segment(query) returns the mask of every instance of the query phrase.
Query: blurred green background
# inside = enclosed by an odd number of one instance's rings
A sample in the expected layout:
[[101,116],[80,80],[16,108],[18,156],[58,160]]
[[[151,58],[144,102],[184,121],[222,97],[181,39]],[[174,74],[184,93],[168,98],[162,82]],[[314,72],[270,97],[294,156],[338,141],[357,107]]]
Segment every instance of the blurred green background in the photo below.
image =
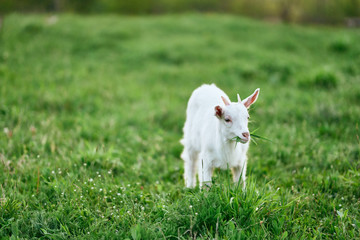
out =
[[194,11],[199,12],[215,12],[237,14],[275,21],[312,23],[331,24],[338,24],[355,25],[351,18],[360,17],[360,0],[261,0],[174,0],[170,1],[164,0],[135,0],[131,1],[123,0],[90,0],[86,1],[80,0],[2,0],[0,3],[0,13],[19,12],[66,12],[89,13],[109,13],[132,14],[158,14],[171,13],[190,12]]
[[[18,1],[0,0],[0,142],[0,239],[273,239],[359,239],[360,232],[360,30],[346,27],[352,18],[355,24],[359,14],[359,1],[261,1],[255,0],[213,1],[173,1],[155,0],[115,1],[111,0],[91,1]],[[214,186],[208,191],[184,189],[180,139],[185,118],[186,104],[193,90],[204,83],[216,83],[234,101],[238,92],[243,99],[259,87],[261,92],[258,100],[251,109],[250,131],[258,129],[257,134],[269,138],[272,142],[259,141],[257,146],[252,143],[249,152],[247,189],[243,192],[230,183],[230,171],[214,171]],[[323,26],[305,26],[282,22],[335,24]]]

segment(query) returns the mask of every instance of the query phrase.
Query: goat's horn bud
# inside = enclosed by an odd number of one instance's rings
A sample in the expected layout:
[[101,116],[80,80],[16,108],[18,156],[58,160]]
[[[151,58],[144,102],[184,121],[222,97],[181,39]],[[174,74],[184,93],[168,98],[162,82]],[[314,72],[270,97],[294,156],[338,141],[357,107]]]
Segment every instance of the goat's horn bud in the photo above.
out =
[[229,101],[225,98],[222,96],[221,97],[223,101],[226,106],[230,105]]

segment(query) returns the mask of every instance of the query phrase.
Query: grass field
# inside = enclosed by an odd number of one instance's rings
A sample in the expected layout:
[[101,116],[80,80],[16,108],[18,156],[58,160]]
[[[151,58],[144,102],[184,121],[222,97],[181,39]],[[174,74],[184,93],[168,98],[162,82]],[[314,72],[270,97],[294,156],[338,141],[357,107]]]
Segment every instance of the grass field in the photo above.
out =
[[[191,238],[244,239],[358,239],[360,235],[360,146],[359,138],[360,100],[360,30],[297,26],[265,23],[234,16],[187,14],[151,17],[91,16],[60,15],[57,20],[44,15],[10,15],[5,18],[0,38],[0,239],[38,238],[49,239],[77,238],[86,239],[187,239]],[[252,143],[249,152],[247,189],[244,191],[230,183],[230,171],[215,171],[213,188],[205,191],[184,189],[183,163],[179,156],[182,150],[180,143],[187,101],[194,89],[202,84],[215,82],[235,102],[237,93],[244,97],[252,93],[257,86],[261,88],[259,99],[251,110],[250,130],[258,129],[257,134],[269,138],[273,142],[258,141],[258,146]]]

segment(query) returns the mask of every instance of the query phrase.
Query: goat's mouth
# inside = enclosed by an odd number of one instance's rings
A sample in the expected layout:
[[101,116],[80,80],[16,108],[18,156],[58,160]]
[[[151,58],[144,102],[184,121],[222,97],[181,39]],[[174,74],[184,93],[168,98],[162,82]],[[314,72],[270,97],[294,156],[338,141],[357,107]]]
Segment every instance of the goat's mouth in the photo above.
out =
[[239,142],[243,144],[247,143],[249,140],[250,139],[244,139],[238,136],[235,137],[231,140],[237,141],[235,142]]
[[246,140],[242,139],[239,141],[244,144],[248,142],[250,140]]

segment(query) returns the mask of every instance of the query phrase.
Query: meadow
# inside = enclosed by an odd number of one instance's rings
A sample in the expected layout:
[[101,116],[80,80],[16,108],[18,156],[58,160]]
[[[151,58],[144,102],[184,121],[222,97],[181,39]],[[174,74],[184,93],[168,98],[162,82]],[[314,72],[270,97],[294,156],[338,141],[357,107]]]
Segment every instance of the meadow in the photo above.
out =
[[[360,31],[356,29],[266,23],[236,16],[213,14],[189,14],[139,17],[108,15],[87,16],[73,15],[23,15],[14,14],[5,16],[0,37],[0,239],[280,239],[359,239],[360,233],[360,73]],[[237,92],[243,99],[259,87],[261,91],[258,100],[251,109],[250,130],[258,129],[256,133],[271,140],[252,143],[249,151],[247,187],[245,191],[231,183],[230,171],[215,171],[212,187],[208,190],[186,189],[184,185],[180,142],[187,101],[194,89],[204,83],[216,83],[235,102]]]

